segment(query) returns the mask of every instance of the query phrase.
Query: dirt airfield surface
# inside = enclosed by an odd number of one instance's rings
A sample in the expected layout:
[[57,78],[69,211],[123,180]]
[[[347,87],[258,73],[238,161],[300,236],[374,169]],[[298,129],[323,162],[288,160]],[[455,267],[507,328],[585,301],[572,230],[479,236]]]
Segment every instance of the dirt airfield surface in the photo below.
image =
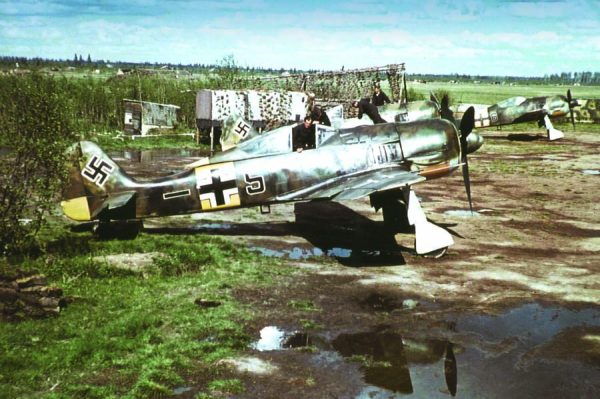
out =
[[[451,231],[456,242],[440,260],[415,255],[412,235],[402,233],[392,238],[384,229],[381,212],[375,213],[367,199],[342,203],[328,202],[275,205],[267,216],[253,208],[145,221],[145,231],[217,235],[282,262],[295,271],[269,290],[237,290],[234,295],[260,315],[246,327],[256,339],[244,357],[223,362],[225,374],[242,380],[247,388],[235,398],[390,398],[410,396],[421,398],[451,397],[474,398],[600,398],[600,136],[579,125],[576,132],[567,130],[565,139],[548,143],[542,133],[526,132],[482,131],[486,144],[469,158],[475,214],[469,213],[461,173],[414,186],[429,220]],[[158,159],[138,164],[115,157],[134,177],[170,173],[192,160],[184,157]],[[178,391],[176,397],[195,397],[192,383]]]

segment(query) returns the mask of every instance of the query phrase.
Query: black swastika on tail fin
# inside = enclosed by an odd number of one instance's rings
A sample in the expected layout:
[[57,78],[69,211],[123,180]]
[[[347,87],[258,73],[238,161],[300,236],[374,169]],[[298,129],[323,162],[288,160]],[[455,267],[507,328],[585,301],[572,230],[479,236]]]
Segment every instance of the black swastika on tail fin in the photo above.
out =
[[243,138],[248,134],[250,126],[244,122],[242,121],[240,121],[234,131],[240,136]]
[[114,169],[114,167],[105,161],[101,160],[97,156],[93,156],[92,158],[86,165],[81,174],[87,179],[97,184],[102,187]]

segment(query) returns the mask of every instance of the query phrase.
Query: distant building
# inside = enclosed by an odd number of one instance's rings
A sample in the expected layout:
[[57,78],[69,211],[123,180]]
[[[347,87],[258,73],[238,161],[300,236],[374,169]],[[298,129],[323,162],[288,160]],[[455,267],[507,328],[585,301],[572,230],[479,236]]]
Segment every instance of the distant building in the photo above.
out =
[[161,104],[150,102],[124,99],[124,130],[126,134],[147,136],[149,130],[154,128],[161,129],[173,129],[177,124],[177,114],[180,107],[175,105],[167,104]]

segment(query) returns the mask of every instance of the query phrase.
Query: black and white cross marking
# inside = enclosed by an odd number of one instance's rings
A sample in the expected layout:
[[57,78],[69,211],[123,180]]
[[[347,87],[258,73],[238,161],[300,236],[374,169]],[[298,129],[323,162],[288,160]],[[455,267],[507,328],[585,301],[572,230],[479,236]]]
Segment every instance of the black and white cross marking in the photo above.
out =
[[98,186],[103,187],[106,181],[114,169],[114,167],[107,162],[98,158],[95,154],[88,162],[81,173],[87,179],[97,184]]
[[234,131],[237,134],[242,138],[245,138],[248,133],[251,126],[246,123],[243,121],[239,121]]
[[226,205],[239,205],[239,203],[233,203],[231,196],[238,193],[235,177],[235,173],[233,169],[229,170],[229,168],[218,168],[207,170],[202,172],[202,176],[198,180],[198,185],[197,187],[201,201],[206,200],[210,201],[210,208],[213,208]]

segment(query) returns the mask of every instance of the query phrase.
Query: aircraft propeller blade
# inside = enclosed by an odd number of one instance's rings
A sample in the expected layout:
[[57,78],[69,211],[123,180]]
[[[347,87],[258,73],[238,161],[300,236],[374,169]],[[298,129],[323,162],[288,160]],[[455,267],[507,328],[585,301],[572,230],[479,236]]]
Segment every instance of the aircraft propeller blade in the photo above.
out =
[[461,139],[464,139],[466,143],[467,136],[471,133],[474,127],[474,121],[475,111],[473,106],[470,106],[465,112],[462,117],[459,129],[461,134]]
[[577,103],[577,101],[572,98],[571,91],[569,88],[567,91],[567,99],[570,113],[570,117],[574,131],[575,129],[575,122],[574,117],[573,108],[575,105],[573,104],[574,100],[576,105]]
[[453,350],[453,345],[451,342],[447,342],[444,363],[444,373],[447,387],[452,397],[456,396],[457,388],[457,382],[458,378],[457,373],[457,364],[455,356]]
[[473,213],[470,180],[467,153],[468,144],[467,139],[468,135],[472,132],[474,125],[474,116],[475,112],[474,107],[470,106],[465,112],[461,120],[460,127],[461,156],[461,161],[463,164],[462,170],[464,183],[471,213]]
[[463,158],[463,164],[462,168],[463,178],[465,186],[467,196],[471,213],[473,213],[472,199],[471,194],[469,171],[468,161],[466,155]]
[[454,124],[456,124],[455,118],[454,118],[452,110],[449,107],[449,100],[448,95],[444,95],[441,102],[440,109],[440,114],[442,118],[447,120]]

